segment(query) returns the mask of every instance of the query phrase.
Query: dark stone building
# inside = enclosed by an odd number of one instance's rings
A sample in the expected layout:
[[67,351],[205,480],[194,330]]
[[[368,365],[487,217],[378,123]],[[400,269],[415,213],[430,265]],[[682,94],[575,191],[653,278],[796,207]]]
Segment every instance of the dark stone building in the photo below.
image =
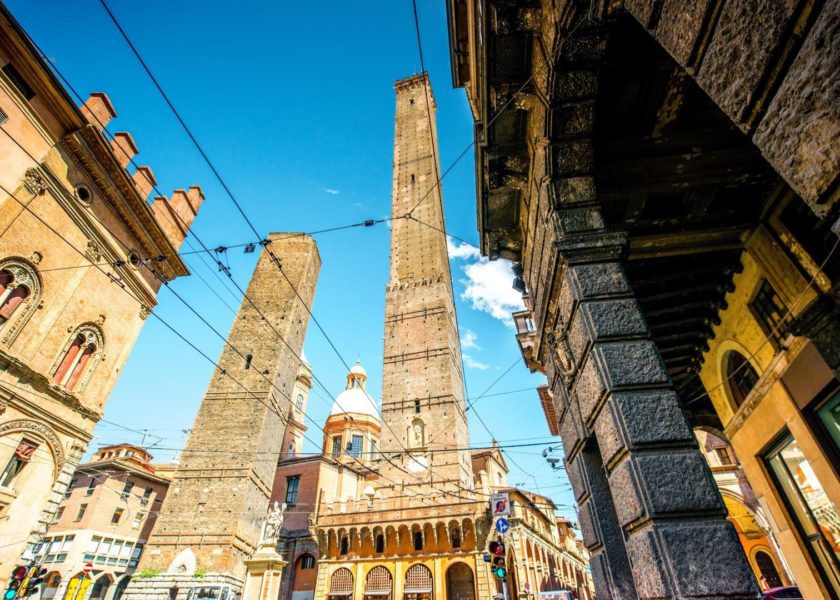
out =
[[[807,284],[793,295],[803,306],[764,302],[777,311],[755,316],[771,325],[758,349],[779,338],[777,353],[756,371],[756,380],[740,386],[757,349],[719,383],[737,396],[733,406],[743,413],[767,379],[778,380],[788,341],[811,347],[835,375],[840,366],[836,243],[840,67],[840,2],[630,0],[623,2],[448,0],[453,80],[467,92],[475,120],[478,215],[482,253],[516,262],[527,296],[528,313],[520,316],[519,340],[528,366],[546,374],[549,386],[540,393],[552,428],[563,436],[568,474],[576,495],[599,598],[754,598],[757,587],[712,477],[697,448],[692,428],[723,429],[722,411],[700,375],[742,272],[744,255],[759,236],[788,260],[776,269],[802,272]],[[836,555],[809,558],[815,577],[813,595],[837,596]],[[793,504],[780,501],[779,517],[794,515]]]

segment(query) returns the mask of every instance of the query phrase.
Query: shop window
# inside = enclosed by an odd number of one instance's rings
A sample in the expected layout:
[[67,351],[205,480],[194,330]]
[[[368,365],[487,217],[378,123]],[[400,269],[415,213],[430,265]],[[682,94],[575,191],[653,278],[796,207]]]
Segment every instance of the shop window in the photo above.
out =
[[737,351],[731,351],[727,354],[726,361],[726,377],[731,394],[736,407],[740,407],[759,379],[759,375],[745,357]]
[[25,467],[29,463],[38,447],[37,443],[28,440],[24,438],[19,443],[14,453],[7,464],[0,478],[0,486],[8,488],[13,488],[16,480]]
[[840,581],[840,519],[835,506],[828,497],[821,483],[817,478],[809,462],[794,437],[787,432],[782,439],[765,455],[764,459],[805,545],[808,549],[827,586],[833,586],[835,594],[840,594],[840,584],[834,583]]
[[783,323],[788,313],[787,309],[779,296],[768,280],[764,279],[759,286],[753,300],[749,305],[751,310],[765,333],[778,350],[783,334]]
[[300,475],[287,477],[287,486],[285,498],[285,503],[290,506],[294,506],[297,502],[299,485]]

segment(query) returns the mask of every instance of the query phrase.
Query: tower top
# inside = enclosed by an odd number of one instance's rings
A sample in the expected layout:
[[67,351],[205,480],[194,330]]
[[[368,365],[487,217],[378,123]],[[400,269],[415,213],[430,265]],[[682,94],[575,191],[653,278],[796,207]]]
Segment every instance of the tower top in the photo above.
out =
[[425,87],[428,94],[431,109],[436,107],[436,102],[428,74],[426,71],[396,81],[394,87],[398,97],[403,94],[410,92],[415,89]]

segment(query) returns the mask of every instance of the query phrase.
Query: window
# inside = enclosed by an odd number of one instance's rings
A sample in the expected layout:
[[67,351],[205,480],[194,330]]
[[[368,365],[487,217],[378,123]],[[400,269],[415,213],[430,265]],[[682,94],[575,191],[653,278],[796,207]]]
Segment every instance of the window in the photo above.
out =
[[10,319],[15,312],[29,296],[30,292],[28,288],[17,281],[12,271],[5,268],[0,274],[0,325]]
[[92,363],[102,345],[102,335],[91,325],[85,325],[74,336],[64,352],[63,356],[54,369],[53,382],[64,387],[67,391],[73,391],[80,382],[87,371],[88,367]]
[[92,477],[90,481],[89,482],[85,495],[90,497],[93,493],[97,484],[97,480],[96,477]]
[[65,491],[64,496],[65,499],[69,499],[72,494],[72,492],[76,485],[78,481],[76,477],[72,478],[70,483]]
[[375,540],[375,553],[383,553],[385,548],[385,538],[383,534],[377,534]]
[[0,486],[8,488],[12,488],[17,478],[25,466],[28,464],[38,447],[38,444],[24,438],[19,443],[13,455],[7,464],[0,478]]
[[796,525],[802,541],[811,553],[813,559],[822,575],[827,587],[834,590],[835,594],[840,594],[840,589],[831,585],[840,578],[840,518],[834,505],[828,496],[794,437],[787,432],[783,437],[764,457],[766,463]]
[[726,358],[726,375],[729,388],[736,408],[741,406],[748,395],[758,381],[759,375],[745,357],[737,351],[730,351]]
[[64,538],[62,543],[61,546],[61,550],[63,551],[67,551],[72,545],[75,539],[75,535],[69,535]]
[[247,369],[245,370],[250,369],[253,357],[252,354],[248,354],[245,358],[245,363],[244,368]]
[[83,518],[88,506],[88,504],[81,504],[79,508],[76,516],[74,520],[79,522]]
[[337,436],[332,438],[332,451],[331,453],[332,457],[339,457],[341,453],[341,436]]
[[140,500],[141,504],[143,505],[147,505],[153,492],[153,488],[149,487],[147,487],[144,491],[143,495]]
[[113,524],[117,524],[120,522],[122,514],[123,514],[124,510],[123,508],[117,508],[114,512],[111,519],[111,523]]
[[413,534],[413,546],[415,551],[419,551],[423,550],[423,534],[419,531],[415,531]]
[[754,298],[749,306],[760,325],[778,350],[783,333],[782,326],[788,312],[784,304],[770,283],[765,278],[759,286]]
[[141,511],[137,511],[133,519],[132,524],[132,528],[139,528],[143,521],[145,517],[145,513]]
[[56,523],[61,520],[62,517],[64,512],[65,508],[64,506],[60,506],[54,516],[54,522]]
[[461,548],[461,542],[460,531],[457,529],[453,529],[451,535],[451,542],[452,548]]
[[363,440],[363,436],[359,435],[353,435],[351,441],[350,445],[348,449],[348,454],[353,457],[357,458],[361,456],[362,450]]
[[285,501],[287,505],[292,506],[296,504],[297,502],[299,483],[300,475],[293,476],[287,477],[287,487],[286,492]]
[[88,544],[87,549],[87,553],[94,554],[96,553],[99,544],[102,538],[94,535]]
[[129,499],[132,490],[134,486],[134,482],[126,482],[121,493],[121,500],[125,501]]
[[734,463],[730,454],[727,448],[723,447],[715,448],[715,452],[720,463],[723,466],[733,465]]
[[372,439],[370,443],[371,453],[370,451],[371,459],[374,459],[376,456],[377,445],[377,441],[373,439]]
[[340,541],[340,545],[339,552],[341,555],[345,555],[348,553],[349,549],[349,541],[347,537],[342,537]]
[[310,569],[314,568],[315,564],[315,559],[312,555],[306,554],[301,559],[301,569]]
[[419,414],[421,409],[420,400],[414,400],[414,407],[415,413]]
[[11,63],[7,63],[2,69],[3,72],[26,100],[31,100],[35,95],[34,91]]
[[304,397],[302,394],[298,394],[296,398],[296,406],[298,410],[302,410],[303,409],[303,405]]

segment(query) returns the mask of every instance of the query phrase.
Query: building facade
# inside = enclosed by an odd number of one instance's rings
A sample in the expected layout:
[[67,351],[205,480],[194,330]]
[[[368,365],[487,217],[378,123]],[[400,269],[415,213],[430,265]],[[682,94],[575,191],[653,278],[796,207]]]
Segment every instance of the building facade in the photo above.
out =
[[[33,560],[48,569],[40,596],[41,600],[119,600],[137,567],[170,483],[169,478],[158,473],[150,454],[142,448],[128,444],[118,444],[100,448],[88,463],[80,465],[74,474],[52,523],[41,541],[24,554],[24,558]],[[90,562],[93,568],[87,576],[82,570]]]
[[[528,296],[528,317],[520,320],[519,339],[527,365],[549,378],[540,398],[564,443],[567,471],[581,509],[580,519],[599,598],[750,598],[759,589],[718,489],[698,447],[693,428],[709,427],[729,440],[773,529],[793,576],[807,598],[838,596],[834,539],[837,471],[828,456],[834,450],[804,428],[809,411],[820,411],[840,361],[836,278],[838,135],[837,3],[653,2],[507,2],[503,0],[452,0],[448,2],[453,81],[465,89],[474,116],[480,245],[484,255],[514,261]],[[794,314],[789,348],[777,352],[772,339],[782,328],[772,320]],[[747,307],[756,301],[770,330],[749,324]],[[772,275],[769,289],[756,279],[755,252]],[[801,350],[800,371],[778,381]],[[742,426],[749,416],[761,420],[763,429]],[[800,566],[784,546],[797,547]],[[773,247],[785,260],[769,258]]]
[[6,572],[27,546],[38,541],[55,514],[125,362],[150,311],[155,307],[162,278],[169,281],[188,273],[177,251],[204,198],[197,186],[148,203],[154,180],[150,168],[130,164],[137,150],[130,134],[123,132],[108,137],[105,127],[117,115],[106,94],[95,93],[80,107],[76,105],[5,7],[0,5],[0,315],[0,539],[0,571]]
[[302,348],[321,260],[314,240],[307,235],[273,233],[268,236],[202,402],[161,511],[139,566],[149,577],[134,578],[125,593],[126,598],[156,598],[162,595],[184,600],[193,588],[215,586],[229,594],[241,594],[246,572],[245,563],[256,551],[264,518],[268,511],[277,462],[284,452],[283,443],[289,444],[301,431],[287,432],[288,415],[297,410],[293,397],[301,391],[309,372],[303,367]]

